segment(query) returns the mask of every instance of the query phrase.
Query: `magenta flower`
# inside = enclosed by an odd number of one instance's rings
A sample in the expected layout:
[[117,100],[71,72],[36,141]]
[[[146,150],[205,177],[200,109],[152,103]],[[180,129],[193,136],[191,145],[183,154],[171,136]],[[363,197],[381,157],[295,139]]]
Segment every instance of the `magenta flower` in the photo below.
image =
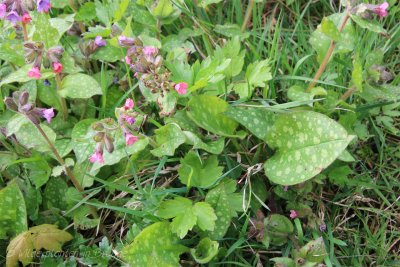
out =
[[372,11],[378,15],[378,16],[382,18],[387,16],[388,14],[387,7],[388,9],[389,5],[387,2],[385,2],[381,4],[376,6]]
[[283,190],[286,192],[288,191],[289,187],[290,186],[284,186]]
[[188,87],[188,84],[185,82],[181,82],[177,84],[174,86],[175,90],[179,93],[177,94],[186,94],[186,91]]
[[321,224],[319,228],[321,232],[325,232],[327,228],[326,224],[324,223],[322,224]]
[[128,98],[127,100],[126,98],[126,101],[124,105],[124,109],[127,110],[129,110],[133,108],[134,107],[134,103],[132,99]]
[[28,13],[25,13],[22,17],[22,21],[25,25],[26,24],[30,23],[32,19]]
[[135,136],[130,133],[126,133],[125,136],[126,145],[133,145],[137,140],[138,142],[138,137]]
[[51,123],[51,121],[54,116],[54,108],[49,108],[51,109],[42,109],[41,112],[41,116],[46,119],[48,123]]
[[106,41],[100,36],[96,36],[95,40],[95,44],[99,47],[107,46],[106,45]]
[[147,56],[154,56],[152,55],[156,54],[157,50],[157,48],[150,46],[147,46],[143,47],[143,53]]
[[6,17],[6,20],[10,21],[11,23],[16,24],[16,23],[21,21],[21,17],[19,15],[16,11],[12,11],[8,13]]
[[297,218],[298,217],[298,213],[294,210],[290,210],[290,215],[289,215],[291,219]]
[[32,78],[39,79],[41,78],[41,73],[39,68],[37,67],[32,67],[28,72],[28,76]]
[[127,56],[126,55],[125,60],[126,64],[130,64],[128,65],[132,64],[132,63],[131,59]]
[[40,12],[45,12],[45,13],[49,12],[49,11],[51,7],[51,5],[50,0],[37,0],[37,11]]
[[135,118],[131,116],[127,115],[124,115],[123,118],[129,125],[131,125],[135,123]]
[[53,65],[53,72],[56,73],[61,73],[63,69],[63,65],[59,62],[54,62]]
[[130,38],[122,35],[118,37],[118,43],[121,47],[122,46],[126,47],[134,45],[135,40],[132,38]]
[[89,161],[92,163],[99,162],[100,164],[104,164],[104,160],[102,152],[100,150],[96,150],[89,158]]
[[7,6],[4,4],[0,4],[0,18],[4,18],[6,15]]

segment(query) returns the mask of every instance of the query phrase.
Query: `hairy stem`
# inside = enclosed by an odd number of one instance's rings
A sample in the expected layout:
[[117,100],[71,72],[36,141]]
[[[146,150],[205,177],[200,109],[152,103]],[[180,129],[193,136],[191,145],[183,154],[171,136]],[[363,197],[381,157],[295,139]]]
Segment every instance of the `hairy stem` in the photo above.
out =
[[26,24],[24,23],[22,23],[22,27],[23,31],[24,41],[27,42],[29,40],[27,31],[26,26]]
[[349,88],[340,98],[340,100],[345,101],[357,90],[357,88],[353,86],[354,87]]
[[255,0],[249,0],[249,1],[246,11],[244,20],[242,25],[241,30],[243,32],[245,31],[250,20],[250,19],[252,12],[253,7],[255,2],[253,1]]
[[[65,162],[61,156],[58,152],[54,145],[50,140],[39,124],[37,124],[33,123],[43,137],[59,163],[64,167],[66,174],[71,181],[75,188],[81,193],[83,193],[84,189],[80,184],[74,174],[71,170],[65,163]],[[99,223],[99,229],[102,233],[105,237],[106,236],[110,243],[112,243],[112,241],[111,237],[101,222],[100,220]],[[95,207],[89,204],[88,207],[89,205],[90,212],[93,217],[94,218],[98,220],[99,216]],[[87,194],[81,194],[84,198]]]
[[[306,92],[310,92],[312,88],[314,88],[317,82],[322,74],[325,70],[329,61],[330,58],[334,50],[336,44],[334,40],[331,40],[331,42],[327,52],[322,62],[313,79],[313,80],[308,87],[306,91]],[[350,16],[349,12],[347,11],[344,18],[339,27],[339,32],[341,33],[343,30]]]
[[[67,104],[65,98],[64,98],[60,96],[61,111],[62,111],[63,118],[65,121],[68,117],[68,111]],[[56,82],[57,86],[57,90],[61,90],[61,78],[59,73],[57,73],[55,77]]]

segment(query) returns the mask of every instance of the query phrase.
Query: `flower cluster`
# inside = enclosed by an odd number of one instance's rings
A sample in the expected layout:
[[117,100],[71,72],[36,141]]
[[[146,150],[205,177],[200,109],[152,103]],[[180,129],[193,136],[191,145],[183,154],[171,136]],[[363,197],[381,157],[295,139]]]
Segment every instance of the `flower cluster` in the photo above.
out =
[[[24,24],[27,24],[31,22],[31,17],[29,14],[28,10],[34,8],[31,6],[29,6],[29,1],[17,0],[6,0],[0,3],[0,19],[4,18],[9,21],[13,24],[18,24],[16,23],[20,22]],[[43,12],[47,13],[51,9],[51,5],[50,0],[37,0],[37,12]]]
[[[61,64],[60,60],[64,51],[64,49],[60,46],[53,47],[47,50],[45,54],[44,44],[40,42],[25,42],[24,44],[25,56],[25,60],[27,64],[33,63],[32,68],[28,72],[28,76],[37,79],[41,79],[41,70],[40,72],[43,60],[43,65],[47,68],[51,66],[54,73],[61,73],[63,69],[63,65]],[[43,58],[44,53],[46,56]]]
[[40,124],[40,118],[45,118],[49,124],[54,116],[54,108],[44,109],[46,108],[36,108],[33,104],[28,102],[29,98],[29,93],[25,91],[22,92],[18,91],[14,92],[12,97],[6,97],[3,102],[6,104],[7,108],[13,111],[20,113],[24,115],[36,125]]
[[133,126],[136,120],[137,113],[133,111],[134,103],[132,99],[128,98],[125,103],[123,107],[116,109],[118,120],[116,124],[114,120],[108,118],[99,122],[93,123],[92,128],[96,131],[96,135],[93,137],[96,143],[96,147],[94,153],[89,157],[89,161],[93,163],[98,162],[102,165],[104,162],[103,153],[104,147],[111,154],[114,150],[114,140],[111,134],[119,128],[121,129],[125,139],[125,144],[128,146],[133,145],[137,140],[138,142],[138,137],[130,133],[135,130]]
[[170,79],[171,74],[163,65],[163,59],[159,52],[158,48],[150,46],[143,46],[143,43],[137,38],[131,38],[124,36],[119,36],[118,41],[120,46],[128,48],[127,54],[125,58],[125,61],[135,73],[134,76],[140,80],[146,87],[150,89],[152,93],[160,92],[162,95],[173,88],[180,94],[186,94],[186,90],[188,86],[184,81],[177,84],[173,83]]
[[373,18],[373,14],[377,15],[381,18],[386,17],[388,14],[389,3],[385,2],[378,5],[370,4],[361,4],[357,6],[352,9],[352,13],[359,15],[365,19],[371,19]]
[[106,40],[103,39],[102,36],[96,36],[94,40],[90,40],[86,42],[80,43],[79,47],[83,55],[88,58],[88,57],[101,47],[106,46],[107,44]]

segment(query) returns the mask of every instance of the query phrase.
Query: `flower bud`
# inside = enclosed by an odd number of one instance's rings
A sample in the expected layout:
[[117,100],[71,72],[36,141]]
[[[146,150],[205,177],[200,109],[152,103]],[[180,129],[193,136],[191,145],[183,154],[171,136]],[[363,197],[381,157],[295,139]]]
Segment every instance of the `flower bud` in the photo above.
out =
[[113,24],[111,28],[111,32],[110,37],[114,37],[119,35],[123,32],[122,31],[118,26],[119,25]]
[[127,47],[134,46],[135,44],[135,38],[130,38],[122,35],[118,37],[118,44],[123,47]]
[[14,101],[11,97],[7,97],[3,100],[9,110],[16,111],[18,111],[18,107]]
[[20,106],[19,110],[25,113],[31,111],[33,109],[33,105],[31,103],[27,103],[27,104]]
[[36,112],[30,112],[26,114],[27,117],[33,124],[38,125],[40,124],[40,117],[37,113],[36,115]]
[[92,129],[98,132],[103,131],[104,129],[104,127],[101,122],[97,122],[92,124]]
[[53,47],[48,50],[47,55],[51,63],[58,63],[62,57],[62,55],[64,52],[64,51],[63,47],[59,46],[55,46],[57,47]]
[[101,142],[103,139],[105,135],[103,132],[98,132],[93,138],[94,141],[97,142]]
[[19,96],[19,105],[22,106],[28,103],[29,95],[30,94],[26,91],[23,91]]
[[114,150],[114,145],[113,143],[114,141],[112,137],[106,135],[104,139],[105,145],[106,150],[110,153],[112,153]]

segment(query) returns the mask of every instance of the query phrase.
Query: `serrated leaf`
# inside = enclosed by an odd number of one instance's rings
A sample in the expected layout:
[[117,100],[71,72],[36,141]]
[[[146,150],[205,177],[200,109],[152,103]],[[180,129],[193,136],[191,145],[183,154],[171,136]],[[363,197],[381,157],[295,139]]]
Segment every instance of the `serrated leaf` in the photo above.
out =
[[102,91],[100,86],[96,80],[90,76],[85,74],[77,73],[68,75],[64,78],[63,78],[61,86],[61,90],[59,90],[59,94],[63,97],[76,98],[82,98],[84,99],[92,97],[94,95],[102,95]]
[[27,216],[25,202],[24,198],[18,186],[15,182],[12,182],[4,188],[0,190],[0,239],[4,239],[7,235],[13,236],[27,230]]
[[171,230],[175,233],[182,239],[196,224],[203,230],[212,230],[214,227],[214,222],[217,218],[212,207],[208,203],[202,202],[197,202],[194,206],[191,200],[181,197],[176,197],[176,198],[162,202],[158,211],[157,216],[167,219],[173,218],[171,225]]
[[338,29],[334,23],[329,18],[325,17],[324,17],[320,25],[320,29],[322,33],[323,33],[330,38],[336,41],[338,41],[340,38],[340,33],[338,30]]
[[175,149],[185,142],[186,138],[185,134],[182,131],[176,124],[168,124],[156,130],[155,140],[158,147],[150,151],[152,154],[158,157],[167,156],[173,156],[175,152]]
[[199,95],[191,98],[188,104],[189,110],[188,115],[198,126],[211,132],[219,135],[228,137],[239,138],[244,138],[246,134],[243,132],[239,132],[235,133],[238,123],[223,114],[228,108],[228,103],[221,99],[215,96],[207,95]]
[[271,130],[267,135],[267,142],[270,147],[278,150],[272,157],[265,162],[264,167],[266,175],[272,182],[283,185],[292,185],[300,183],[312,178],[323,170],[333,162],[343,151],[354,137],[349,136],[344,128],[337,122],[322,114],[310,111],[302,111],[280,115]]
[[241,49],[240,41],[238,37],[235,37],[226,43],[223,48],[222,48],[218,46],[217,47],[214,53],[214,58],[218,58],[221,62],[226,59],[230,59],[230,64],[224,71],[224,75],[227,77],[233,77],[238,75],[242,70],[244,62],[245,52],[245,51]]
[[219,239],[223,238],[227,231],[230,225],[231,221],[233,217],[237,216],[237,212],[242,210],[241,201],[242,203],[242,196],[238,193],[234,193],[236,190],[236,184],[234,180],[228,179],[224,179],[219,185],[212,189],[208,192],[206,198],[206,202],[210,204],[214,209],[217,217],[214,230],[206,234],[213,239]]
[[270,62],[267,58],[266,60],[258,61],[252,63],[248,65],[245,76],[246,82],[248,82],[251,86],[252,87],[264,87],[266,86],[266,82],[272,79],[272,75],[271,71]]
[[216,156],[212,156],[205,160],[202,160],[195,152],[191,151],[186,154],[186,156],[181,160],[181,164],[178,170],[179,176],[180,181],[188,187],[188,188],[193,187],[207,188],[213,185],[222,174],[223,167],[218,166],[218,161]]
[[121,254],[122,258],[128,262],[131,266],[136,266],[151,267],[155,266],[172,267],[179,267],[179,255],[187,251],[186,247],[179,244],[179,239],[170,229],[170,223],[166,222],[157,222],[145,228],[140,234],[136,236],[133,242],[122,249]]
[[370,31],[383,34],[386,34],[387,32],[383,27],[374,21],[372,20],[365,20],[361,18],[361,17],[354,14],[353,15],[352,13],[351,18],[356,24],[365,29],[367,29]]
[[12,267],[18,265],[18,261],[20,261],[25,265],[29,264],[32,260],[33,256],[33,250],[38,250],[45,249],[49,251],[57,252],[61,251],[62,244],[72,239],[72,235],[65,231],[58,229],[56,225],[46,224],[41,225],[37,226],[31,228],[27,231],[20,234],[11,241],[7,248],[7,267]]
[[217,254],[218,252],[219,244],[217,241],[213,241],[207,237],[202,239],[196,247],[196,248],[190,250],[191,254],[196,261],[197,262],[201,264],[203,264],[207,263],[213,259]]
[[225,112],[224,114],[238,122],[245,127],[252,133],[261,140],[265,140],[266,135],[269,130],[273,126],[275,115],[274,113],[261,108],[256,108],[236,107],[230,106]]
[[59,40],[61,36],[58,30],[51,25],[49,16],[47,14],[43,13],[38,13],[33,22],[33,24],[35,27],[32,38],[33,41],[43,42],[46,48],[48,49],[54,46],[58,45]]
[[193,145],[193,149],[202,149],[210,153],[215,154],[220,154],[224,148],[225,138],[220,138],[215,141],[211,141],[206,143],[202,141],[200,137],[199,137],[193,133],[188,131],[184,131],[185,136],[186,134],[187,139],[187,143]]

